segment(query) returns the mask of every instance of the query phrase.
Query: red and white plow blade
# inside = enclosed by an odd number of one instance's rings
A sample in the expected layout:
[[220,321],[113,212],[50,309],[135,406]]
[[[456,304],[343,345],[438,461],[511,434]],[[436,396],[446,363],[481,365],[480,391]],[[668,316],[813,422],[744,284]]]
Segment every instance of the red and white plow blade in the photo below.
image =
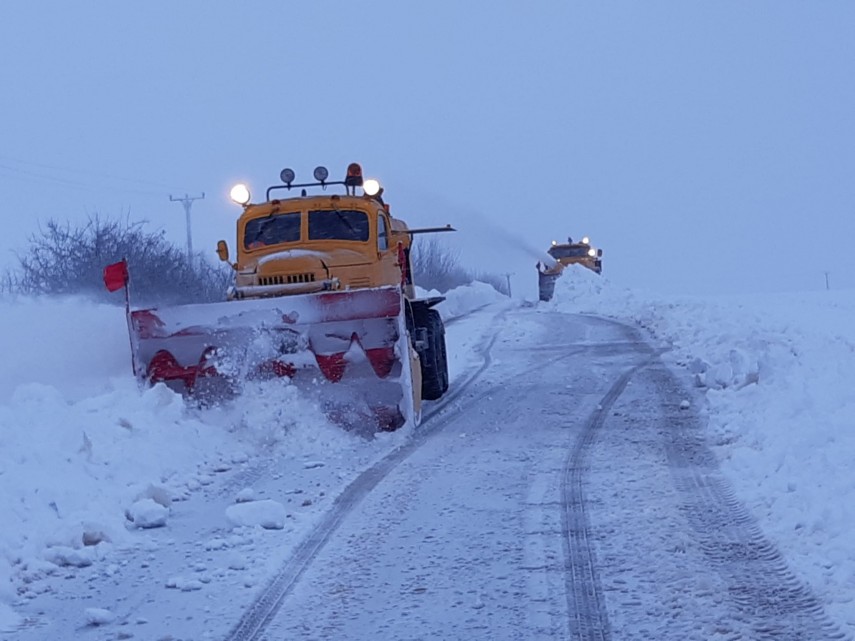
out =
[[411,371],[404,302],[400,289],[396,287],[134,310],[130,312],[129,323],[136,376],[151,383],[163,382],[184,393],[207,395],[233,395],[246,380],[285,377],[317,399],[323,409],[335,422],[356,426],[371,422],[379,429],[395,429],[414,416]]

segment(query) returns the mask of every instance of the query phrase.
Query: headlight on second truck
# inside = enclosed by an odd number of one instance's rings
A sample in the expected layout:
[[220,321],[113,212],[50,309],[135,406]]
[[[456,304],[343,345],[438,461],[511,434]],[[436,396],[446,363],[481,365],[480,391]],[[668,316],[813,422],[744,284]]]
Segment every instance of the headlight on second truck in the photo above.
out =
[[589,257],[596,257],[597,253],[596,249],[594,248],[590,248],[587,253]]

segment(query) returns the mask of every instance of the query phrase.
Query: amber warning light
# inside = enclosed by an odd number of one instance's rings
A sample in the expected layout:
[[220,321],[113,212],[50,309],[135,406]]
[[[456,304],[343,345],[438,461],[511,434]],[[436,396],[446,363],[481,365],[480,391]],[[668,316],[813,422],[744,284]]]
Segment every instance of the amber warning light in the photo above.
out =
[[362,186],[363,182],[362,171],[361,166],[357,163],[351,163],[348,167],[345,181],[345,185],[351,187]]

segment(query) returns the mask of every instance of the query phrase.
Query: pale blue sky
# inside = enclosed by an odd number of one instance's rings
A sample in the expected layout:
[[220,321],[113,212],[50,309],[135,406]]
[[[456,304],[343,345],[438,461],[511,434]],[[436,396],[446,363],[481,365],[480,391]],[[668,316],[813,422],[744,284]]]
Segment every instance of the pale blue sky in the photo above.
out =
[[237,209],[225,198],[231,183],[244,178],[260,195],[286,165],[307,179],[316,164],[326,164],[335,176],[353,159],[384,183],[393,211],[413,225],[452,223],[461,230],[454,241],[471,267],[513,272],[516,288],[534,291],[536,258],[523,248],[545,249],[552,239],[589,234],[604,250],[605,273],[618,283],[666,292],[708,293],[819,289],[829,269],[833,287],[855,287],[855,254],[848,248],[855,231],[855,3],[848,1],[583,2],[246,2],[32,2],[5,0],[0,9],[0,215],[8,230],[0,242],[0,266],[9,264],[39,220],[129,211],[184,244],[184,212],[168,195],[206,191],[207,198],[194,204],[194,245],[212,252],[217,238],[231,239]]

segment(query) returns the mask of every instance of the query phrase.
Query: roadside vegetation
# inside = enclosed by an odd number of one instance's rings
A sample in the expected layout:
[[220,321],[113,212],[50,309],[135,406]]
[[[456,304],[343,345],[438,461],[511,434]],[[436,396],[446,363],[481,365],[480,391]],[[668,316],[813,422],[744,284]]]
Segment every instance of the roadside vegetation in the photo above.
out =
[[105,218],[95,215],[79,227],[53,220],[48,221],[30,236],[27,249],[17,256],[17,265],[6,272],[0,280],[0,292],[27,295],[83,295],[99,300],[116,302],[118,297],[106,291],[103,281],[103,269],[107,265],[127,258],[134,298],[137,302],[167,304],[208,302],[222,300],[232,277],[229,267],[212,264],[200,255],[189,258],[186,252],[167,240],[163,231],[151,232],[145,230],[145,223]]
[[474,272],[462,266],[459,255],[459,251],[446,245],[438,238],[434,236],[428,238],[420,237],[412,244],[411,257],[414,279],[417,285],[425,289],[438,291],[444,293],[456,287],[465,285],[477,280],[489,284],[500,293],[509,295],[506,279],[500,275],[481,272]]

